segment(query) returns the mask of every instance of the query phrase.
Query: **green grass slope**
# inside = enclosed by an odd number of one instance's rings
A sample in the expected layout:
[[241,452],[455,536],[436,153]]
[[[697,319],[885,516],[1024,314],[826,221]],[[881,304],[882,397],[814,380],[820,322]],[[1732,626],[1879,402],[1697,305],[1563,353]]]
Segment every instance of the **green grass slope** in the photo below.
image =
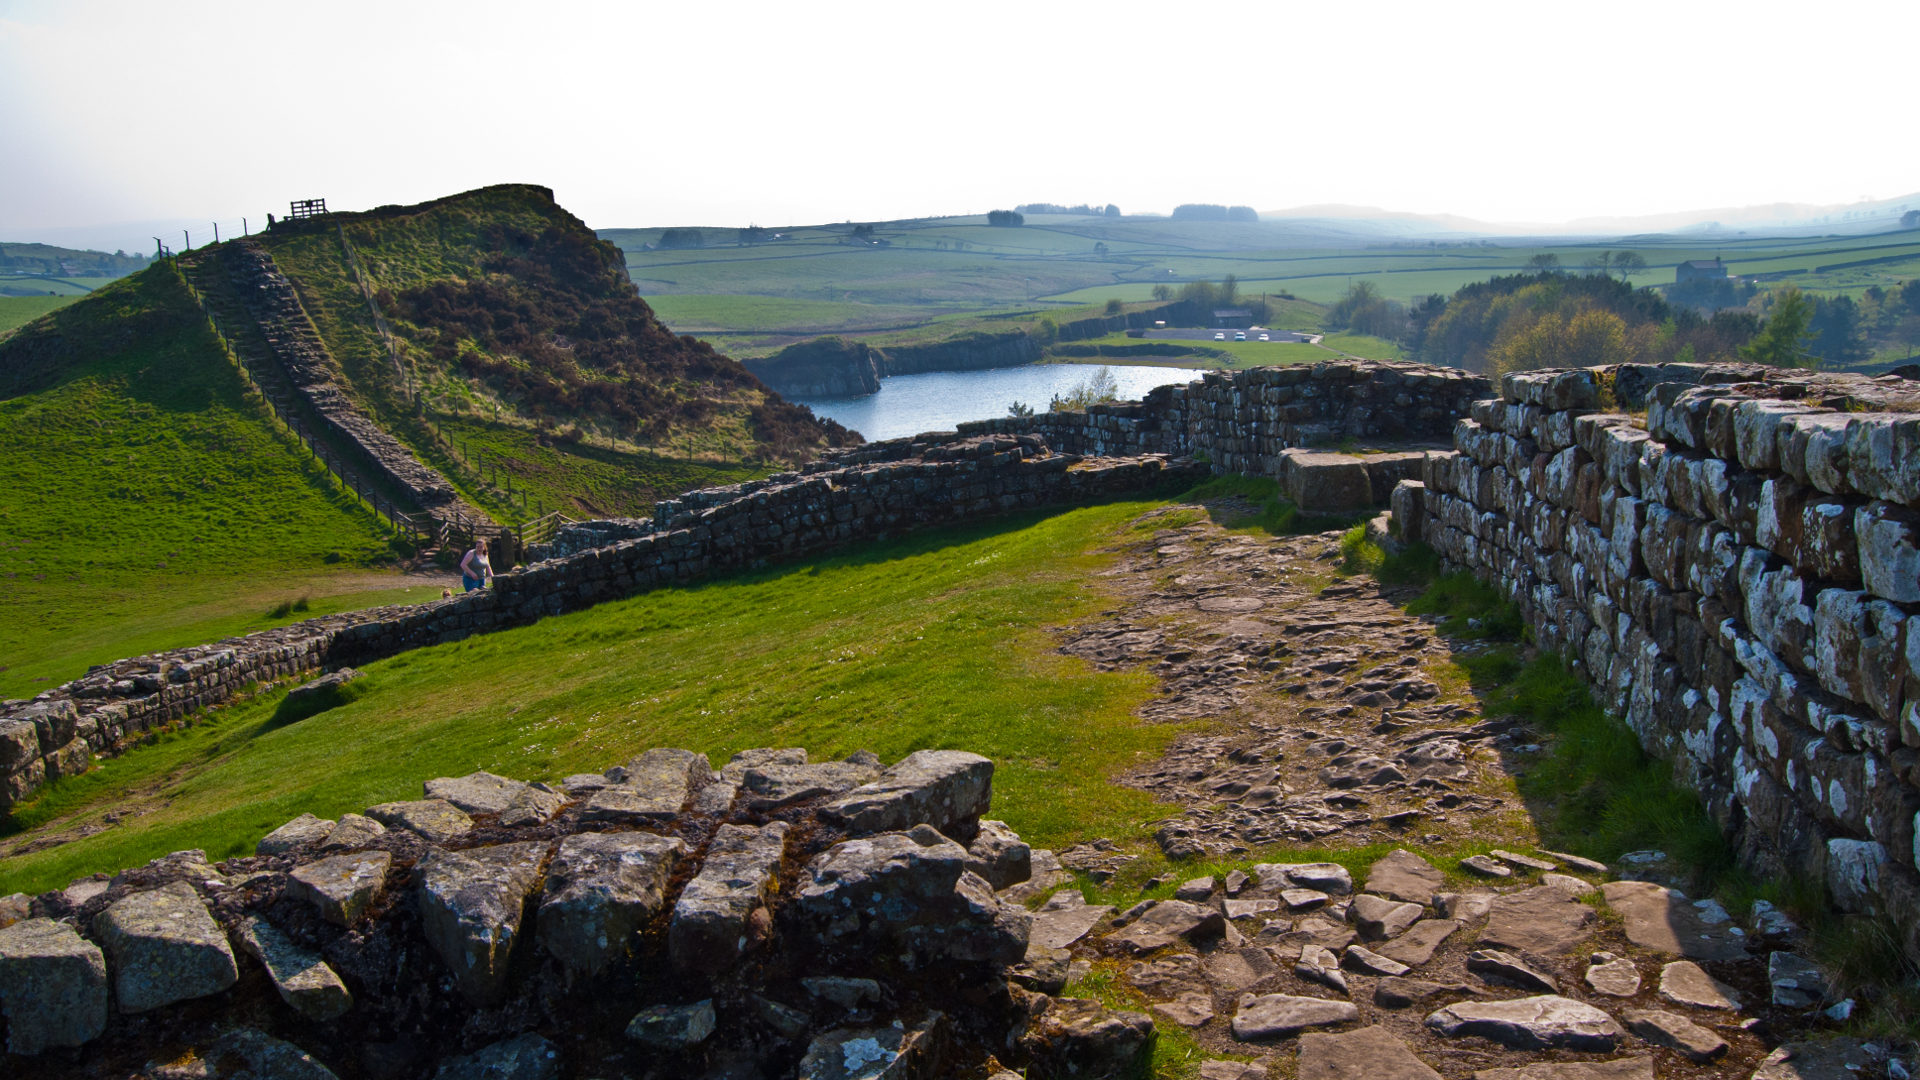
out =
[[212,334],[173,266],[163,264],[111,285],[0,342],[0,696],[24,696],[83,673],[88,665],[261,627],[275,604],[313,594],[319,611],[405,596],[399,575],[370,575],[365,568],[385,552],[375,522],[281,435]]
[[291,724],[275,724],[276,695],[232,708],[71,781],[19,814],[17,825],[98,823],[107,811],[127,811],[105,832],[0,862],[0,893],[42,888],[188,846],[217,858],[250,850],[259,837],[303,810],[329,815],[417,795],[424,779],[481,768],[535,780],[601,770],[651,746],[689,746],[722,763],[733,751],[756,746],[803,746],[823,757],[868,748],[891,760],[922,747],[962,747],[996,758],[996,805],[1025,837],[1051,844],[1100,835],[1144,836],[1143,823],[1159,816],[1147,794],[1109,784],[1109,776],[1159,751],[1179,725],[1142,725],[1131,713],[1152,691],[1147,674],[1102,672],[1056,651],[1048,628],[1094,614],[1103,600],[1087,582],[1112,557],[1103,551],[1149,503],[1117,503],[909,538],[845,555],[689,588],[662,590],[541,623],[367,664],[349,703]]

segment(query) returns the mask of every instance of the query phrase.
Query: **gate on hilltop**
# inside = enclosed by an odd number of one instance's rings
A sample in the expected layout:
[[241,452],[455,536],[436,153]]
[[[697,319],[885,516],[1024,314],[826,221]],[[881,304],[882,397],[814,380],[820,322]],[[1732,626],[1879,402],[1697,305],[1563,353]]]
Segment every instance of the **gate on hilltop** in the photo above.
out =
[[290,201],[289,217],[294,220],[323,217],[328,214],[325,198],[311,198]]

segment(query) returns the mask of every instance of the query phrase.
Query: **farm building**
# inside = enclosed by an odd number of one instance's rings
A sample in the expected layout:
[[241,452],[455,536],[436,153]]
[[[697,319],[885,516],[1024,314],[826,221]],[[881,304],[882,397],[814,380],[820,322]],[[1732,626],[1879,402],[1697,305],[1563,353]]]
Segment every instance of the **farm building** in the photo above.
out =
[[1698,280],[1724,280],[1727,276],[1727,270],[1721,258],[1717,257],[1712,260],[1692,260],[1679,263],[1676,267],[1675,284],[1682,284]]
[[1253,313],[1247,309],[1229,308],[1231,309],[1215,309],[1212,313],[1212,327],[1216,329],[1249,329],[1253,323]]

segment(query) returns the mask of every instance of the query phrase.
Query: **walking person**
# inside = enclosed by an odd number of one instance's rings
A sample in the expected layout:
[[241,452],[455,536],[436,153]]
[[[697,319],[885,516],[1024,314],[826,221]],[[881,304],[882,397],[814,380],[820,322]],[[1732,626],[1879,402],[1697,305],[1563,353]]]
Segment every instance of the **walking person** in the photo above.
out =
[[488,543],[486,539],[477,537],[472,548],[466,552],[460,564],[464,592],[469,592],[490,586],[493,575],[488,554]]

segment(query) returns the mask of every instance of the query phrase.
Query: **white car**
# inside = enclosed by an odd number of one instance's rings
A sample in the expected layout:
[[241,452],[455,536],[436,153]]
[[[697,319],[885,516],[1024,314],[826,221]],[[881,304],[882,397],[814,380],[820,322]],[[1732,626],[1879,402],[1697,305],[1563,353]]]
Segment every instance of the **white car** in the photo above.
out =
[[1270,340],[1270,335],[1267,333],[1260,333],[1258,339],[1260,341],[1265,342]]
[[1216,332],[1213,336],[1213,340],[1220,341],[1226,341],[1225,332]]
[[1247,334],[1243,331],[1235,332],[1234,339],[1236,341],[1247,341]]

